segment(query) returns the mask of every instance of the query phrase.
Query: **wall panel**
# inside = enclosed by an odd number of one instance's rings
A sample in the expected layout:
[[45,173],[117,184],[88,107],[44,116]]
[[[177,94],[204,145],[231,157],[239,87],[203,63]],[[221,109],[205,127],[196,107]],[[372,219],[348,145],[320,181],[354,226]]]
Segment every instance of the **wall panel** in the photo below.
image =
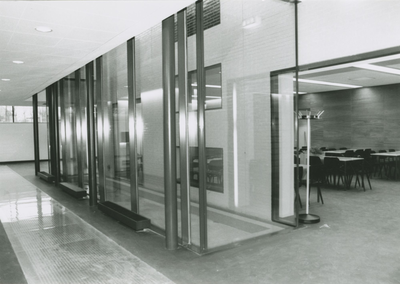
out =
[[[371,148],[375,150],[394,148],[400,150],[400,133],[396,130],[400,124],[400,111],[398,107],[400,104],[400,85],[390,85],[350,90],[328,92],[317,94],[303,95],[299,97],[300,108],[304,108],[309,107],[313,110],[325,110],[321,120],[312,122],[312,147],[331,147],[338,148],[342,147],[353,148]],[[304,125],[300,132],[300,145],[305,145],[304,140]]]

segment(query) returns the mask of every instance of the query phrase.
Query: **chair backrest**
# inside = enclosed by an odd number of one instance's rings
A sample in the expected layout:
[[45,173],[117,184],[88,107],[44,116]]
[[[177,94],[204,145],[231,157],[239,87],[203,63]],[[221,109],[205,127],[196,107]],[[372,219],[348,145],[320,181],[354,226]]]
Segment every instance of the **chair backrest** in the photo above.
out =
[[311,165],[310,168],[310,181],[313,182],[324,182],[325,172],[324,168],[325,169],[323,164],[319,165]]
[[[300,186],[302,180],[303,174],[303,168],[301,167],[298,168],[299,172],[298,171],[299,176],[297,176],[297,171],[295,166],[294,169],[294,183],[295,181],[296,183],[296,179],[299,183]],[[295,187],[295,183],[294,184]]]
[[362,149],[358,149],[354,152],[354,156],[356,157],[360,156],[358,157],[362,157],[364,154],[364,150]]
[[395,149],[389,149],[389,152],[395,152]]
[[325,156],[336,156],[334,157],[342,156],[342,154],[338,153],[325,153]]
[[322,161],[321,161],[320,157],[316,156],[310,156],[310,165],[322,165]]
[[340,166],[340,162],[338,158],[336,157],[325,157],[324,160],[324,164],[325,168],[327,171],[338,170]]
[[344,154],[342,154],[346,157],[354,157],[355,156],[355,152],[352,150],[346,150]]

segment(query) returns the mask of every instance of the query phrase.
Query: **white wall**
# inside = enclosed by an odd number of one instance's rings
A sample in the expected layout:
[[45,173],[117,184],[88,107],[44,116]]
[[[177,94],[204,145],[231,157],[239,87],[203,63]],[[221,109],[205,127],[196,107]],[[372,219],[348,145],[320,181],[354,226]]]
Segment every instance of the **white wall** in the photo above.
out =
[[400,27],[400,1],[395,0],[305,0],[299,4],[299,58],[300,64],[305,64],[368,52],[391,47],[400,46],[399,25]]
[[[21,161],[33,161],[34,159],[33,128],[32,123],[0,123],[0,162]],[[39,124],[40,150],[40,159],[48,159],[47,144],[47,131],[46,124]]]

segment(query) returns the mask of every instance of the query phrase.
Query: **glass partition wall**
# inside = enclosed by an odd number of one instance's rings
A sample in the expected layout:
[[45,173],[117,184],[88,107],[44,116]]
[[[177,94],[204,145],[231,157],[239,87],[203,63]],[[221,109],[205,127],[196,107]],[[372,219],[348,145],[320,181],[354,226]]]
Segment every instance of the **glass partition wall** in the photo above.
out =
[[[175,105],[176,155],[177,175],[173,177],[166,176],[164,132],[166,128],[163,100],[165,95],[163,81],[165,76],[163,54],[165,40],[161,23],[113,49],[95,60],[94,88],[96,98],[94,108],[97,138],[95,149],[96,173],[100,203],[110,202],[129,212],[134,212],[151,220],[151,229],[165,235],[168,221],[165,188],[167,178],[177,179],[177,209],[177,234],[180,244],[200,253],[207,253],[244,240],[276,232],[285,228],[272,221],[294,224],[295,215],[293,181],[293,151],[296,136],[293,131],[296,121],[294,113],[293,78],[289,76],[278,76],[275,84],[271,86],[270,71],[294,66],[294,5],[283,1],[210,0],[199,1],[178,13],[176,18],[177,32],[175,38],[175,86]],[[88,132],[87,70],[83,67],[58,82],[59,92],[58,100],[60,175],[61,181],[71,183],[82,188],[88,188]],[[287,172],[291,178],[285,179]]]
[[84,67],[67,76],[61,80],[60,85],[59,107],[58,111],[59,121],[59,135],[60,169],[60,182],[64,182],[72,184],[80,188],[88,190],[88,164],[87,141],[87,111],[86,92],[85,67]]
[[131,210],[130,177],[129,135],[128,102],[127,44],[125,43],[102,56],[102,79],[101,98],[102,105],[97,107],[101,108],[103,128],[102,139],[103,168],[104,176],[99,178],[104,180],[104,197],[105,201],[109,201]]
[[139,188],[139,213],[151,219],[152,224],[161,230],[165,230],[164,183],[164,158],[163,121],[162,52],[162,28],[160,23],[147,31],[135,37],[136,47],[136,89],[137,93],[136,104],[136,127]]
[[46,95],[45,90],[37,94],[37,107],[38,129],[38,137],[40,169],[40,171],[49,173],[50,169],[49,164],[49,135],[48,124],[49,118],[48,120],[49,107],[46,101]]

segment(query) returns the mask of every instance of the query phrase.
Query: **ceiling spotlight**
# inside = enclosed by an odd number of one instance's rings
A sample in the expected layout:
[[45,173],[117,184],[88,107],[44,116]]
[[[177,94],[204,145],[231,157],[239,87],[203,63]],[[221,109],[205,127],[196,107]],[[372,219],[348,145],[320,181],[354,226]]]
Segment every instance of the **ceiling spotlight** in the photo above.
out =
[[4,81],[10,81],[10,79],[4,78],[0,80]]
[[14,61],[13,62],[13,63],[17,64],[21,64],[25,63],[22,61],[16,60]]
[[50,27],[44,26],[39,26],[35,28],[36,31],[45,33],[52,32],[52,29]]

